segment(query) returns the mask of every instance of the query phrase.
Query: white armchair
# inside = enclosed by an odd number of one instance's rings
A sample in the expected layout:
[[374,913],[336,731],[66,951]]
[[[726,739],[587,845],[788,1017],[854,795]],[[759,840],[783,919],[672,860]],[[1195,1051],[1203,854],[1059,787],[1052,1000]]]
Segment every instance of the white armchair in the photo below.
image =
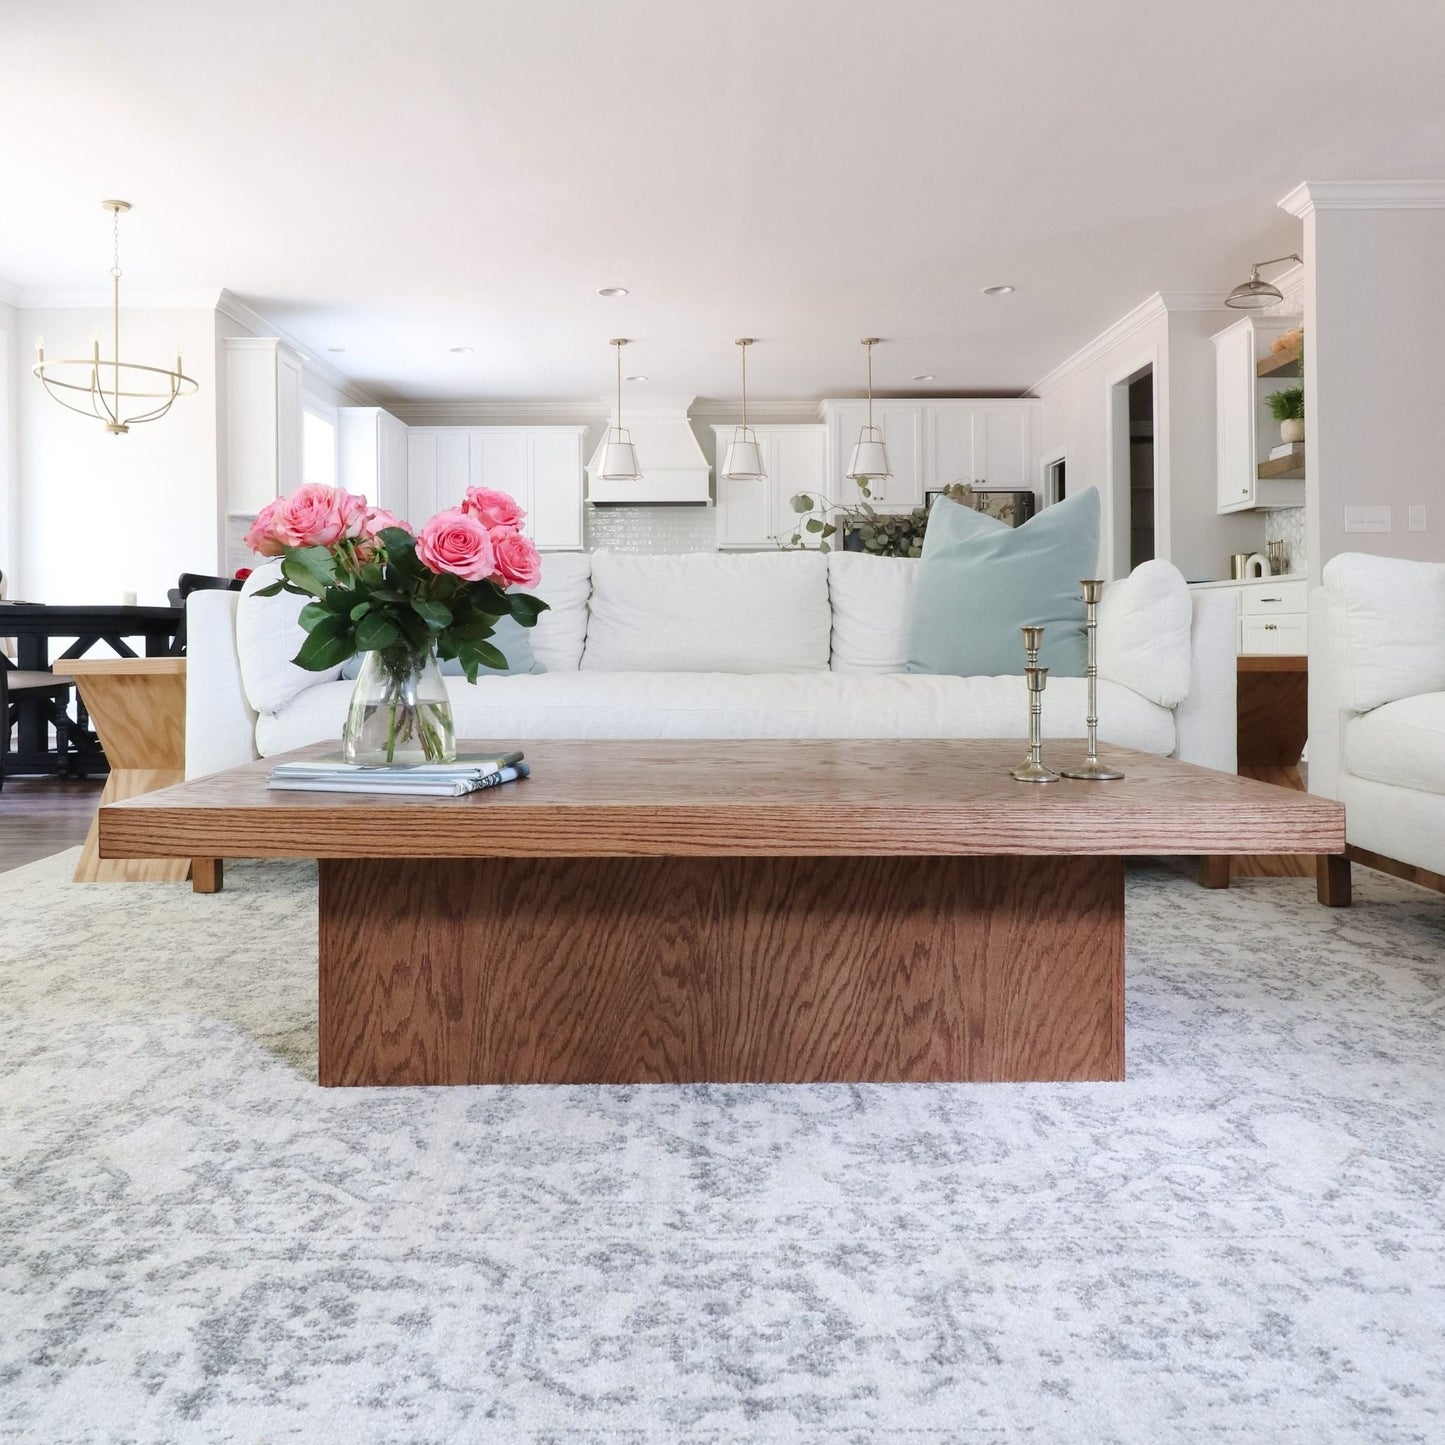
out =
[[1345,907],[1350,901],[1350,867],[1352,860],[1445,892],[1445,566],[1354,553],[1337,555],[1323,568],[1323,585],[1312,592],[1309,628],[1309,790],[1345,803],[1347,854],[1318,860],[1320,902]]

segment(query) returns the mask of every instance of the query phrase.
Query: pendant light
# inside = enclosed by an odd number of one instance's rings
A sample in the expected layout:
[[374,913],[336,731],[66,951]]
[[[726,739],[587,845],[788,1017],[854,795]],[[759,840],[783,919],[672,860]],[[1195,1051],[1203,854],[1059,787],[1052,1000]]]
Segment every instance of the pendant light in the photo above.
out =
[[1285,261],[1301,263],[1301,259],[1296,253],[1252,264],[1249,280],[1234,288],[1225,299],[1224,304],[1234,309],[1258,310],[1267,308],[1283,300],[1283,295],[1277,287],[1260,279],[1259,272],[1261,267]]
[[734,431],[734,435],[727,448],[720,476],[729,480],[760,480],[766,477],[760,447],[753,429],[747,424],[747,348],[753,344],[753,338],[738,338],[735,343],[741,349],[742,363],[742,422]]
[[861,344],[867,348],[868,364],[868,422],[860,431],[859,439],[853,448],[847,476],[859,483],[865,492],[867,481],[884,479],[892,475],[881,430],[874,425],[872,410],[873,395],[871,351],[880,338],[862,338]]
[[610,426],[602,460],[601,478],[612,481],[633,481],[642,479],[642,475],[630,434],[622,425],[622,377],[621,350],[628,342],[626,338],[613,338],[610,342],[616,349],[617,375],[617,407],[615,423]]
[[[119,295],[121,274],[118,233],[120,216],[132,209],[129,202],[111,199],[101,204],[113,217],[112,311],[113,317],[113,358],[103,361],[97,335],[90,358],[63,358],[46,361],[42,336],[36,342],[37,361],[31,370],[52,398],[69,409],[105,422],[105,430],[112,434],[127,434],[131,425],[158,419],[166,414],[177,397],[197,393],[198,383],[184,374],[179,353],[174,369],[120,360]],[[138,403],[136,410],[128,415],[123,414],[128,403]]]

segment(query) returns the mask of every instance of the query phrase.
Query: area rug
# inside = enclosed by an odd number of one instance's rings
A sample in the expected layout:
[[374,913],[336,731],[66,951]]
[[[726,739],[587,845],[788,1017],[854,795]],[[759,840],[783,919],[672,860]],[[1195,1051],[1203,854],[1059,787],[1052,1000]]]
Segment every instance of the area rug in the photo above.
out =
[[1304,881],[1254,880],[1214,893],[1159,865],[1131,870],[1128,895],[1129,1081],[1119,1085],[539,1088],[324,1091],[315,1086],[315,873],[302,864],[232,864],[219,897],[163,885],[69,885],[72,853],[0,878],[0,1439],[42,1442],[559,1442],[842,1445],[1024,1442],[1424,1442],[1445,1440],[1445,899],[1359,870],[1354,909],[1323,910]]

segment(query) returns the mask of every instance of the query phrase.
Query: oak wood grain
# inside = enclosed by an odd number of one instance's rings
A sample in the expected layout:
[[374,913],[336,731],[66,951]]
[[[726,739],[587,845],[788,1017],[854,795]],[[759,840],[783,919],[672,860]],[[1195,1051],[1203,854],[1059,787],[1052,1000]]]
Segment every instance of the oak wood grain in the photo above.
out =
[[322,860],[320,870],[320,1080],[325,1084],[917,1081],[1123,1078],[1124,1063],[1122,858],[719,858],[392,860]]
[[1346,850],[1347,859],[1437,892],[1445,892],[1445,875],[1425,868],[1403,862],[1350,844]]
[[[277,759],[265,760],[105,808],[101,816],[101,854],[106,857],[172,855],[285,857],[874,856],[1095,855],[1308,852],[1339,852],[1344,846],[1343,809],[1337,802],[1130,750],[1104,747],[1101,755],[1127,772],[1125,781],[1103,785],[1065,780],[1044,788],[1017,783],[1009,775],[1019,752],[1017,740],[889,740],[885,741],[469,742],[467,749],[523,747],[534,771],[530,780],[458,799],[267,792],[264,781]],[[1053,742],[1050,763],[1065,762],[1083,743]],[[320,746],[288,756],[315,756],[335,749]]]
[[[1307,736],[1307,657],[1296,655],[1243,656],[1238,659],[1237,696],[1237,749],[1239,774],[1256,780],[1302,792],[1306,789],[1299,767]],[[1232,859],[1231,872],[1233,877],[1310,877],[1314,872],[1314,858],[1304,853],[1251,854],[1240,852]]]

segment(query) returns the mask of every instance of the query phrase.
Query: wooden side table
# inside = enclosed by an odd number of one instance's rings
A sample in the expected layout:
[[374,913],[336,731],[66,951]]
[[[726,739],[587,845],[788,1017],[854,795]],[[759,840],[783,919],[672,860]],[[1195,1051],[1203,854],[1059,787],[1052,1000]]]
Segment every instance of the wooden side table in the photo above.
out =
[[[110,771],[100,802],[100,806],[178,783],[184,780],[186,660],[178,657],[76,659],[65,666],[73,677],[110,763]],[[91,823],[73,881],[80,882],[131,881],[178,882],[191,878],[195,892],[216,892],[222,883],[220,859],[165,859],[125,860],[101,859],[98,851],[98,818]]]

